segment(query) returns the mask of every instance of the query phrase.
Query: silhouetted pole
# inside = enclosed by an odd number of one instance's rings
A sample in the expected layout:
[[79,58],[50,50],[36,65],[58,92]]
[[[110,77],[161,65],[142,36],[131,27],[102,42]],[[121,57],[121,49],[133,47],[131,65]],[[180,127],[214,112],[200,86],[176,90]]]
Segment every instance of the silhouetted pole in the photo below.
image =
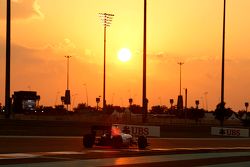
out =
[[179,95],[181,95],[181,73],[182,75],[181,70],[181,66],[185,63],[181,62],[178,62],[178,63],[180,66],[180,91]]
[[71,58],[71,56],[65,56],[67,59],[67,90],[69,90],[69,58]]
[[185,109],[187,109],[187,88],[183,89],[185,90]]
[[144,27],[143,44],[143,95],[142,99],[143,107],[143,112],[142,121],[143,123],[147,122],[147,115],[148,105],[148,101],[146,95],[146,36],[147,28],[146,30],[147,24],[147,0],[144,0]]
[[102,18],[103,23],[104,27],[104,66],[103,81],[103,112],[107,111],[106,110],[106,30],[107,26],[110,26],[112,21],[112,19],[114,16],[114,14],[104,13],[99,13],[99,14]]
[[187,88],[185,88],[185,110],[184,108],[185,114],[185,120],[187,117],[187,97],[188,99],[187,94]]
[[11,47],[11,0],[7,0],[7,5],[6,22],[6,69],[5,92],[5,112],[6,112],[5,116],[6,118],[10,118],[11,111],[11,107],[10,90],[10,65]]
[[[70,56],[65,56],[67,59],[67,90],[69,90],[69,59],[72,57]],[[66,105],[67,109],[68,112],[68,104],[69,106],[68,102]],[[69,96],[69,98],[70,98],[70,97]]]
[[[226,0],[224,0],[223,15],[223,32],[222,47],[222,71],[221,86],[221,98],[220,111],[223,112],[224,112],[225,105],[224,100],[224,67],[225,61],[224,63],[225,57],[225,31],[226,15]],[[223,126],[224,122],[224,115],[221,121],[221,126]]]
[[130,119],[131,122],[131,114],[132,110],[131,112],[132,108],[133,100],[132,98],[129,98],[129,107]]
[[222,72],[221,87],[221,102],[223,105],[224,101],[224,66],[225,62],[224,64],[225,54],[225,25],[226,9],[226,0],[224,0],[223,16],[223,33],[222,48]]
[[180,66],[180,91],[178,96],[177,107],[177,108],[179,111],[183,109],[183,98],[181,94],[181,76],[182,72],[181,74],[182,70],[181,72],[181,66],[185,63],[181,62],[178,62],[178,63]]
[[104,69],[103,78],[103,112],[106,112],[106,26],[104,26],[104,67],[103,71]]

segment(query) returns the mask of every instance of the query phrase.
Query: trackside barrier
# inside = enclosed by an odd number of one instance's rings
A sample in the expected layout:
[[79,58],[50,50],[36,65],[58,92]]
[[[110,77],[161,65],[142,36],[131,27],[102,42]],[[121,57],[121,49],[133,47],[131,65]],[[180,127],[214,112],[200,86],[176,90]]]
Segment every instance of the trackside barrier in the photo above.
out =
[[216,127],[211,127],[211,135],[225,136],[236,137],[249,137],[249,129],[232,128]]

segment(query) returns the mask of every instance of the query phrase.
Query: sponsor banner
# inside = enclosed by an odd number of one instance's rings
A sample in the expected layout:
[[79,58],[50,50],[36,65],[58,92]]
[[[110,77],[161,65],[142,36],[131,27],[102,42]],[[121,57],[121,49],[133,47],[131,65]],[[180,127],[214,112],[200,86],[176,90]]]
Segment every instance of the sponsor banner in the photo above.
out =
[[249,129],[245,129],[233,128],[215,127],[211,127],[211,135],[227,136],[236,137],[249,137]]
[[113,127],[118,127],[121,131],[125,131],[125,133],[128,133],[132,135],[133,136],[140,136],[142,135],[152,137],[160,137],[160,127],[158,126],[144,126],[134,125],[118,124],[114,124]]

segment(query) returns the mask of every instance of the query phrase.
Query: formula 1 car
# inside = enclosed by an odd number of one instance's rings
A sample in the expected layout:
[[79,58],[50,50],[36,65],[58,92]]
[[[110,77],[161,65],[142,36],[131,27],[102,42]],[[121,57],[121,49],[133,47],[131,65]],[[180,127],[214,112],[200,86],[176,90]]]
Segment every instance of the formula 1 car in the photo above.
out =
[[[111,126],[92,126],[91,129],[91,133],[89,134],[84,135],[83,140],[83,144],[85,148],[92,148],[94,145],[99,146],[110,146],[114,148],[127,148],[134,145],[137,145],[139,149],[144,149],[149,145],[147,141],[147,139],[145,135],[136,136],[132,136],[126,128],[122,129],[120,129],[118,125],[113,125]],[[137,136],[137,140],[135,139]]]

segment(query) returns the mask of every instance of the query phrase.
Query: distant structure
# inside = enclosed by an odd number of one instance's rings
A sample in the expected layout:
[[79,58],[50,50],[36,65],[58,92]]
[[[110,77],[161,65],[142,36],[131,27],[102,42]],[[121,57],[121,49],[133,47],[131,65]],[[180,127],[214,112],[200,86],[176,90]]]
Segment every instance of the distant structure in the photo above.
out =
[[143,26],[143,74],[142,97],[142,122],[145,123],[147,122],[148,106],[148,101],[146,93],[146,75],[147,67],[146,69],[147,61],[147,0],[144,0],[144,9]]
[[16,113],[20,113],[31,112],[35,111],[39,103],[40,97],[37,93],[36,91],[16,91],[18,92],[14,92],[13,96],[12,94],[13,104],[13,112]]
[[177,108],[178,110],[182,110],[183,108],[183,97],[181,93],[181,73],[182,75],[181,70],[181,66],[185,63],[181,62],[178,62],[178,63],[180,66],[180,92],[178,96],[177,104]]
[[103,78],[103,111],[106,112],[106,40],[107,42],[106,38],[106,34],[107,26],[108,28],[111,24],[112,20],[114,16],[114,14],[106,13],[99,13],[99,17],[100,16],[104,26],[104,64],[103,71],[104,69]]
[[6,8],[7,6],[6,12],[7,10],[6,17],[6,68],[5,85],[5,106],[6,112],[5,116],[6,118],[10,118],[11,105],[10,90],[10,86],[11,82],[10,77],[11,56],[11,0],[7,0],[7,3]]
[[66,59],[67,57],[67,89],[65,91],[65,95],[66,96],[62,97],[64,105],[65,103],[67,110],[68,111],[69,111],[69,107],[68,107],[71,103],[71,97],[69,87],[69,59],[72,57],[70,56],[65,56]]

